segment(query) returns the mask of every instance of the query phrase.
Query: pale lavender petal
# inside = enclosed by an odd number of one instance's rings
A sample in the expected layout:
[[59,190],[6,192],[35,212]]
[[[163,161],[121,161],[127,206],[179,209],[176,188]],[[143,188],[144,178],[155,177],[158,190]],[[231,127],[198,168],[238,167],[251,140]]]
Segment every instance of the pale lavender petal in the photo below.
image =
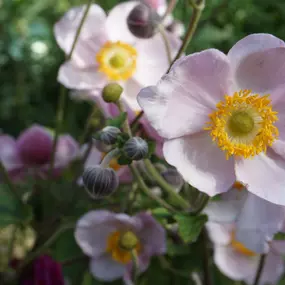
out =
[[[272,252],[267,255],[259,284],[262,285],[273,284],[277,284],[278,281],[284,272],[284,262],[283,258],[279,255],[276,255]],[[250,284],[253,284],[254,279],[256,274],[256,272],[252,272],[252,275],[247,278],[246,277],[246,281]]]
[[108,15],[106,24],[108,37],[109,37],[111,41],[121,41],[129,43],[133,43],[137,41],[138,41],[131,33],[128,28],[127,23],[127,18],[132,9],[138,4],[137,1],[128,1],[130,2],[121,3],[117,5],[110,11]]
[[[80,65],[90,65],[91,63],[88,59],[91,59],[93,53],[93,58],[92,62],[95,60],[95,53],[98,48],[98,44],[102,38],[108,39],[104,36],[106,20],[106,15],[104,11],[99,5],[93,4],[90,8],[86,19],[82,27],[79,38],[76,45],[75,49],[73,53],[73,59]],[[58,44],[65,52],[67,54],[69,53],[73,44],[76,33],[84,13],[87,6],[83,4],[83,6],[76,7],[71,9],[55,24],[54,28],[54,32],[56,40]],[[91,38],[97,38],[92,43],[87,41]]]
[[245,245],[245,247],[257,253],[266,253],[269,249],[268,242],[272,240],[274,236],[274,234],[281,230],[285,216],[284,213],[284,207],[269,202],[251,193],[249,193],[247,198],[242,208],[236,224],[236,231],[235,236],[236,240],[240,242]]
[[165,0],[139,0],[142,2],[148,5],[154,9],[156,10],[160,10],[161,8],[165,8],[167,5],[167,1]]
[[149,214],[145,212],[143,212],[138,214],[134,217],[138,218],[141,221],[142,225],[141,231],[137,232],[139,239],[143,246],[143,251],[148,255],[158,255],[162,254],[166,252],[166,233],[163,227]]
[[124,90],[121,96],[129,107],[129,109],[133,110],[134,112],[136,111],[140,111],[141,109],[137,101],[137,96],[142,87],[142,85],[137,82],[137,80],[131,78],[125,82],[124,86]]
[[268,149],[266,154],[262,153],[250,159],[237,159],[235,165],[237,180],[242,182],[247,185],[247,189],[254,194],[270,202],[281,205],[285,205],[284,185],[285,167],[285,160],[275,153],[270,149]]
[[285,81],[284,79],[285,73],[285,65],[283,64],[285,59],[285,47],[278,47],[280,48],[275,48],[257,52],[249,55],[241,61],[234,74],[237,86],[241,89],[249,89],[254,93],[265,94],[269,94],[274,97],[274,90],[280,86],[284,85]]
[[223,273],[230,278],[234,280],[244,280],[249,277],[256,273],[257,268],[259,259],[259,256],[247,256],[238,252],[230,246],[215,246],[214,251],[214,261],[217,266],[220,270]]
[[[100,163],[102,159],[102,153],[94,146],[93,146],[85,163],[85,168],[92,167],[97,165],[100,164]],[[80,151],[82,156],[85,154],[89,146],[86,144],[82,146]]]
[[11,171],[16,170],[22,167],[24,165],[23,164],[19,155],[15,140],[13,137],[6,135],[1,135],[0,138],[0,159],[7,171]]
[[226,160],[225,155],[211,140],[209,134],[205,132],[201,132],[194,135],[166,141],[163,148],[164,155],[167,162],[172,165],[175,166],[180,173],[187,182],[201,191],[206,193],[211,196],[228,191],[235,181],[236,181],[234,169],[234,162],[232,158]]
[[79,157],[79,144],[69,135],[63,135],[59,137],[59,138],[56,151],[55,154],[55,167],[61,167],[66,166],[66,165],[77,157]]
[[210,240],[215,244],[220,245],[225,245],[225,246],[229,244],[231,240],[232,233],[234,229],[234,224],[228,224],[230,223],[224,224],[216,223],[212,222],[208,222],[207,221],[206,226]]
[[[137,64],[137,69],[134,77],[143,87],[151,85],[155,85],[159,80],[166,72],[169,66],[169,62],[165,45],[165,43],[160,33],[158,33],[153,37],[147,40],[137,42],[135,46],[138,53]],[[174,58],[178,51],[181,44],[180,39],[173,35],[167,32],[166,35],[169,42],[170,50],[171,54],[171,58]]]
[[[279,254],[280,255],[285,255],[285,241],[283,240],[275,240],[271,242],[270,247],[271,247],[271,251],[277,255]],[[284,232],[284,228],[283,231],[281,232]]]
[[103,88],[108,82],[107,78],[103,73],[99,72],[96,66],[84,69],[77,66],[70,61],[68,61],[61,65],[59,71],[57,80],[66,87],[72,89],[94,89],[99,88],[103,89]]
[[216,104],[223,99],[225,94],[229,93],[230,83],[230,70],[227,58],[224,54],[216,50],[208,50],[203,52],[184,57],[173,67],[168,75],[164,76],[160,82],[155,86],[145,88],[138,94],[138,101],[145,113],[151,124],[163,138],[173,138],[201,131],[209,120],[209,116],[216,107]]
[[16,145],[20,156],[23,162],[27,164],[39,164],[39,165],[47,163],[51,159],[52,147],[53,141],[51,133],[45,128],[38,125],[34,125],[22,132],[17,140]]
[[94,258],[91,259],[90,264],[90,271],[92,275],[96,278],[100,280],[107,281],[112,281],[117,279],[123,277],[124,274],[126,270],[126,265],[121,263],[119,263],[113,260],[109,254],[104,254],[104,255]]
[[229,58],[232,69],[235,73],[235,71],[240,65],[243,60],[248,56],[255,53],[264,51],[270,49],[280,47],[284,47],[285,43],[281,40],[273,35],[259,33],[261,34],[252,34],[246,37],[245,37],[236,43],[230,50],[228,54],[228,58]]

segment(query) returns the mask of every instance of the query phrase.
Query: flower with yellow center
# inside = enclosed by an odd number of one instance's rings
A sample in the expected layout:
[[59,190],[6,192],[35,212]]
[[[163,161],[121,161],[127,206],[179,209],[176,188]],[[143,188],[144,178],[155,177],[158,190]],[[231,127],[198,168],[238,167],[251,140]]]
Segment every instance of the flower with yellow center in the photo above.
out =
[[106,251],[111,254],[113,260],[117,261],[117,262],[125,264],[131,261],[132,257],[132,255],[131,251],[133,250],[138,254],[141,249],[141,245],[139,240],[137,236],[131,231],[122,232],[118,231],[115,231],[109,235],[107,242],[107,246]]
[[227,158],[233,155],[239,157],[250,158],[262,152],[266,152],[268,146],[272,146],[273,142],[277,139],[279,133],[277,128],[274,124],[278,119],[277,112],[273,110],[269,96],[270,95],[261,96],[258,94],[252,94],[250,90],[242,90],[235,93],[231,96],[226,95],[224,101],[219,102],[216,106],[216,110],[209,115],[210,121],[205,129],[210,131],[211,138],[218,146],[221,150],[225,151]]
[[99,66],[99,71],[103,72],[109,79],[114,80],[127,80],[132,76],[136,69],[137,56],[137,52],[135,48],[128,44],[119,41],[113,42],[108,41],[99,51],[96,55],[96,59]]

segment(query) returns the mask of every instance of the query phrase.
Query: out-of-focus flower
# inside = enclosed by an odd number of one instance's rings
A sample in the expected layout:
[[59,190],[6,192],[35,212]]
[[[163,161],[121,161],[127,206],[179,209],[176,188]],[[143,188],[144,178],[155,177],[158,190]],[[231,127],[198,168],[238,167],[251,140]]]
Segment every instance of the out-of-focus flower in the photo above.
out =
[[144,271],[148,266],[151,256],[163,254],[166,250],[165,236],[165,232],[161,225],[150,215],[146,213],[140,213],[132,217],[125,214],[117,214],[104,210],[91,211],[85,215],[78,221],[75,232],[75,237],[78,244],[86,255],[90,256],[91,260],[90,265],[90,271],[96,278],[107,281],[111,281],[123,277],[128,281],[132,267],[132,258],[130,250],[135,251],[138,257],[138,263],[140,272]]
[[143,89],[138,96],[139,103],[145,112],[152,125],[165,140],[163,151],[167,162],[177,168],[187,182],[211,196],[227,191],[236,180],[246,184],[249,191],[256,195],[273,203],[285,205],[284,185],[285,165],[285,126],[284,122],[285,114],[284,86],[285,82],[285,69],[283,63],[285,59],[285,45],[283,41],[269,34],[253,34],[239,41],[229,52],[227,56],[218,50],[211,49],[181,58],[173,66],[168,74],[164,76],[157,85]]
[[[5,135],[0,135],[0,158],[6,168],[11,175],[11,176],[20,177],[27,174],[39,174],[44,175],[48,169],[52,153],[53,135],[45,128],[35,124],[21,133],[17,140],[9,136]],[[69,135],[60,135],[55,155],[55,171],[58,172],[68,165],[71,161],[77,157],[79,153],[79,147],[76,141]]]
[[[161,35],[157,34],[153,38],[145,40],[141,40],[134,37],[128,29],[126,20],[131,10],[137,5],[136,1],[127,2],[119,4],[111,10],[107,18],[105,13],[101,7],[95,4],[91,6],[77,42],[72,58],[61,66],[58,76],[58,80],[68,88],[86,90],[92,90],[94,96],[101,96],[101,92],[105,85],[113,81],[118,81],[124,90],[122,96],[135,111],[140,109],[136,100],[136,95],[142,87],[151,84],[155,84],[166,71],[169,65],[165,45]],[[78,26],[83,15],[86,6],[83,6],[74,8],[67,12],[54,28],[55,37],[60,47],[68,54],[70,51]],[[180,40],[175,36],[168,34],[171,52],[174,56],[180,45]]]
[[[260,255],[249,249],[243,244],[236,240],[236,226],[233,224],[220,224],[211,222],[207,222],[207,227],[210,238],[214,244],[214,262],[223,273],[233,280],[242,280],[249,284],[253,284],[259,263]],[[268,284],[276,284],[284,271],[284,262],[282,256],[284,254],[285,242],[283,241],[272,241],[268,247],[268,252],[266,256],[265,263],[261,276],[260,285]]]
[[15,234],[15,239],[11,257],[14,259],[19,260],[23,259],[26,255],[33,247],[36,239],[36,234],[34,230],[30,227],[25,227],[21,228],[15,225],[10,225],[0,229],[0,272],[5,269],[7,265],[12,261],[8,260],[9,256],[9,246],[14,234]]
[[39,285],[37,284],[46,285],[64,285],[65,283],[62,271],[61,265],[57,262],[47,255],[42,255],[33,261],[32,266],[25,269],[20,279],[20,285]]
[[269,249],[269,243],[277,232],[281,231],[285,220],[285,207],[271,203],[247,191],[245,187],[237,181],[228,192],[222,194],[219,201],[211,201],[203,211],[209,216],[209,221],[217,223],[230,224],[235,223],[235,240],[244,244],[249,249],[257,253],[266,253]]

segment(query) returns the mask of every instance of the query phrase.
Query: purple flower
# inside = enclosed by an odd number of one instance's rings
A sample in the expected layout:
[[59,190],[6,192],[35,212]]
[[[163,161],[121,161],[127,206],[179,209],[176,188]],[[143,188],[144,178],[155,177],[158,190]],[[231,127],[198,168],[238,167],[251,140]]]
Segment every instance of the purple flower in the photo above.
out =
[[30,268],[26,271],[25,270],[23,274],[20,281],[20,285],[64,285],[64,278],[62,273],[62,269],[60,264],[47,255],[42,255],[35,260]]
[[[53,135],[45,128],[39,125],[35,124],[21,133],[17,140],[9,136],[5,135],[0,136],[0,159],[11,176],[19,178],[26,174],[30,170],[32,169],[34,173],[45,175],[48,169],[52,153]],[[79,152],[79,147],[76,141],[69,135],[61,135],[59,138],[55,155],[55,167],[56,173],[62,169],[78,156]]]
[[163,254],[166,250],[165,236],[165,232],[161,225],[155,221],[153,217],[147,213],[140,213],[132,217],[125,214],[118,214],[104,210],[99,210],[89,212],[78,221],[75,232],[75,237],[78,244],[86,255],[90,256],[91,260],[90,265],[90,271],[96,278],[107,281],[111,281],[123,277],[127,283],[130,278],[130,274],[132,267],[132,260],[130,251],[125,248],[131,246],[138,256],[139,268],[142,273],[148,266],[151,256]]

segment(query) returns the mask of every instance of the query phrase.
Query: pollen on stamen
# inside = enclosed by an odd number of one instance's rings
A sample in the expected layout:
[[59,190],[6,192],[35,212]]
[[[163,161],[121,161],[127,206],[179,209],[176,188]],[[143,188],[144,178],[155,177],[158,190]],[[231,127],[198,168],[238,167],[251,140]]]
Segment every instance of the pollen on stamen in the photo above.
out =
[[204,129],[209,131],[213,142],[215,142],[220,149],[224,151],[227,159],[234,155],[246,158],[250,158],[262,152],[266,152],[268,146],[272,146],[273,142],[277,139],[279,133],[277,128],[274,124],[278,119],[277,112],[273,110],[269,95],[260,96],[259,94],[252,94],[250,90],[240,90],[239,92],[235,92],[233,96],[225,95],[225,99],[216,105],[216,110],[209,115],[210,120],[207,124]]

